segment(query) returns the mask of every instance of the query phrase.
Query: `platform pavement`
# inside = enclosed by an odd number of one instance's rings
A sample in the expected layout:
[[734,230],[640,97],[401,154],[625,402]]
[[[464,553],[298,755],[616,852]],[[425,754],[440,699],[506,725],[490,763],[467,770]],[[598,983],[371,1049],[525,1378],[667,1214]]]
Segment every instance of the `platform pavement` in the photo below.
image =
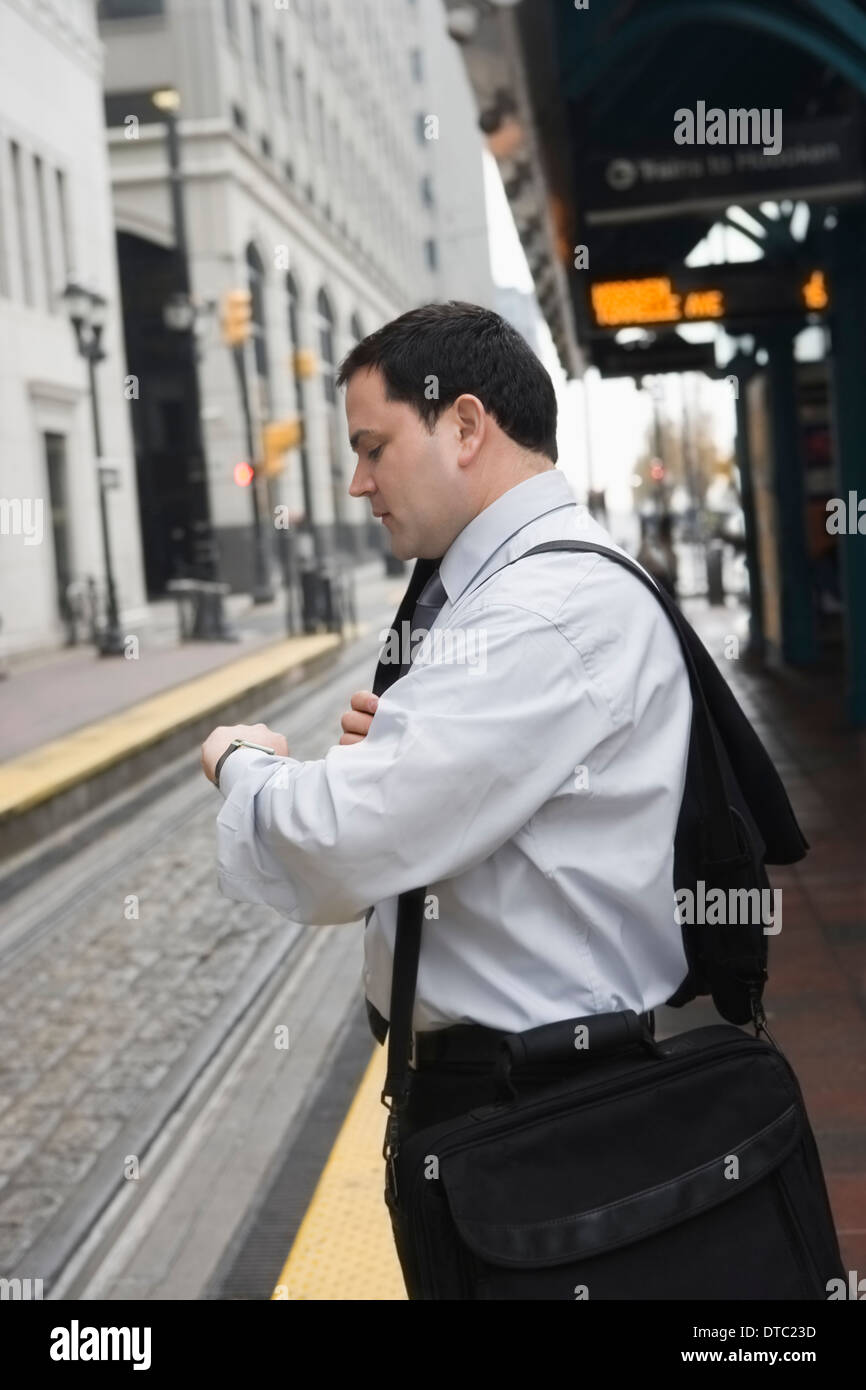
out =
[[247,596],[232,605],[228,616],[240,640],[182,643],[164,619],[140,634],[135,657],[101,657],[91,648],[54,652],[22,663],[12,676],[0,683],[0,752],[0,827],[4,856],[31,855],[48,837],[143,778],[180,748],[205,737],[214,725],[236,723],[252,703],[264,704],[291,683],[310,677],[338,655],[344,638],[360,637],[370,625],[400,601],[405,581],[388,577],[377,560],[355,571],[356,624],[346,624],[343,634],[320,633],[286,636],[285,595],[278,595],[273,604],[254,606]]
[[[703,598],[684,601],[684,610],[719,664],[782,775],[811,852],[798,864],[769,870],[773,887],[782,889],[783,921],[781,932],[770,939],[769,980],[764,999],[769,1029],[796,1072],[819,1149],[845,1268],[866,1274],[866,933],[866,897],[863,872],[864,814],[863,805],[864,737],[844,725],[837,677],[755,672],[731,652],[746,646],[746,613],[736,599],[714,609]],[[385,1050],[374,1046],[370,1063],[329,1156],[275,1286],[272,1298],[389,1300],[405,1298],[382,1195],[384,1112],[379,1101],[386,1063]],[[660,1008],[657,1012],[657,1037],[720,1021],[710,1000],[702,998],[679,1010]]]
[[[140,658],[102,657],[91,645],[78,645],[8,657],[5,679],[0,680],[0,760],[10,759],[152,696],[236,661],[265,646],[288,636],[285,593],[278,590],[272,602],[256,606],[248,594],[228,595],[225,606],[228,627],[236,631],[239,641],[180,641],[175,600],[167,598],[152,601],[147,626],[127,628],[121,625],[124,634],[139,635]],[[368,596],[378,598],[380,607],[386,596],[400,596],[406,580],[386,578],[382,561],[377,559],[358,566],[354,572],[360,607]],[[299,621],[295,602],[295,623]]]
[[742,608],[710,608],[703,600],[684,604],[685,611],[722,669],[781,775],[810,850],[800,863],[768,870],[773,888],[782,889],[783,925],[779,934],[769,938],[769,978],[764,998],[769,1028],[797,1074],[820,1151],[846,1269],[866,1274],[866,874],[864,867],[866,805],[863,790],[866,767],[866,730],[854,731],[845,723],[842,673],[834,671],[753,672],[742,659],[725,659],[725,638],[746,633]]

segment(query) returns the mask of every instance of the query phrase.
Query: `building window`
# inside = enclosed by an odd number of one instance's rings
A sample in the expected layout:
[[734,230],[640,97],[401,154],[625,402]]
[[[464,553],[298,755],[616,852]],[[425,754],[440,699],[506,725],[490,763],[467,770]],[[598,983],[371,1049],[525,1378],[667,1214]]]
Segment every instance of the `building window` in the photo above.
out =
[[98,9],[98,20],[104,20],[138,18],[164,14],[164,0],[99,0]]
[[434,206],[434,199],[432,179],[429,175],[423,175],[420,181],[421,201],[425,207],[430,208]]
[[293,163],[290,161],[285,161],[283,168],[284,175],[288,183],[294,183],[295,175],[295,171]]
[[254,60],[257,68],[264,76],[265,66],[261,11],[259,5],[254,3],[250,7],[251,24]]
[[[8,223],[6,209],[0,200],[0,296],[9,297],[9,288],[7,264],[8,252]],[[0,143],[0,162],[5,158],[5,151],[2,143]],[[4,191],[1,179],[0,181],[0,196]]]
[[423,62],[422,53],[419,48],[413,48],[410,52],[410,70],[412,78],[417,82],[423,81]]
[[296,66],[295,71],[295,85],[297,96],[297,105],[298,115],[304,132],[308,133],[308,113],[306,95],[306,89],[305,76],[302,68]]
[[426,126],[426,118],[424,113],[418,112],[416,115],[416,137],[420,145],[426,145],[426,138],[425,134]]
[[266,158],[270,159],[272,152],[272,147],[270,139],[267,135],[261,134],[259,138],[260,149],[263,156]]
[[293,353],[299,350],[300,344],[299,319],[299,305],[300,297],[297,283],[290,271],[286,277],[286,288],[288,299],[289,336]]
[[265,283],[264,264],[255,245],[251,243],[247,246],[246,257],[248,284],[251,295],[251,324],[256,371],[259,381],[259,387],[262,410],[266,417],[270,417],[270,399],[269,362],[267,348],[265,306]]
[[324,160],[326,156],[324,104],[321,94],[317,94],[314,102],[315,118],[315,138],[318,151]]
[[60,287],[55,286],[51,262],[50,245],[51,237],[46,203],[43,164],[39,156],[35,156],[33,161],[39,226],[38,231],[41,248],[45,295],[45,299],[48,310],[52,313],[57,307],[56,292]]
[[245,132],[247,128],[246,116],[243,110],[236,104],[232,104],[232,118],[234,126],[238,129]]
[[328,7],[324,0],[317,0],[312,9],[312,29],[314,41],[324,49],[328,46],[330,19]]
[[330,171],[332,175],[333,183],[339,203],[344,184],[343,165],[343,148],[339,128],[336,120],[332,120],[330,128]]
[[431,238],[425,239],[425,254],[428,267],[432,272],[438,270],[438,250],[436,241]]
[[72,570],[68,502],[68,486],[66,444],[65,436],[55,433],[44,433],[43,439],[52,527],[57,608],[61,618],[66,619],[69,613],[67,589],[72,577]]
[[60,170],[56,170],[56,190],[60,224],[60,238],[61,266],[64,283],[68,282],[72,260],[70,251],[69,230],[65,174]]
[[14,195],[18,216],[19,241],[24,299],[29,306],[34,304],[34,288],[32,258],[32,239],[30,233],[28,214],[28,206],[25,200],[22,173],[20,148],[16,142],[10,142]]
[[317,297],[317,307],[319,318],[319,344],[323,389],[326,400],[330,405],[335,405],[337,400],[334,366],[334,317],[329,298],[324,289],[321,289]]
[[364,336],[362,325],[358,313],[353,313],[350,322],[350,331],[354,342],[359,342]]
[[285,51],[285,45],[282,37],[277,37],[275,44],[275,59],[277,71],[277,77],[280,100],[284,110],[289,111],[290,106]]
[[234,40],[237,40],[238,32],[236,4],[236,0],[223,0],[224,23],[229,34]]

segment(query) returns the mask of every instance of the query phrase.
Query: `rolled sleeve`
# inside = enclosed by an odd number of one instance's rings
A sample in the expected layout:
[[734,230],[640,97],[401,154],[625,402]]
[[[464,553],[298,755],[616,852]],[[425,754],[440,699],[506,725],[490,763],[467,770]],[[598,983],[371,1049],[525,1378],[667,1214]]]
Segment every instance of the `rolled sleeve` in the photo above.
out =
[[[278,760],[241,749],[226,762],[223,776],[237,759],[218,824],[220,887],[230,895],[268,903],[306,925],[356,921],[373,902],[463,873],[489,857],[558,790],[584,754],[613,728],[608,706],[593,684],[576,649],[549,619],[510,604],[488,606],[447,627],[452,647],[416,660],[408,673],[383,693],[366,737],[354,745],[336,745],[319,761]],[[473,661],[455,659],[463,631],[463,651],[474,650]]]

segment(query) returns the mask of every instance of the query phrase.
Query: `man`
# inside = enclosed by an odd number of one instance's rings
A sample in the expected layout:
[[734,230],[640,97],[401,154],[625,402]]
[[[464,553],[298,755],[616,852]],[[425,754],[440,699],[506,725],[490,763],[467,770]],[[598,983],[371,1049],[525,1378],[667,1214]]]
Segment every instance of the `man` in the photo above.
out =
[[[688,971],[672,896],[674,839],[684,784],[691,712],[689,685],[676,637],[659,603],[637,578],[601,555],[563,551],[516,559],[541,541],[571,538],[613,543],[577,500],[556,463],[556,399],[550,378],[521,336],[493,312],[467,303],[429,304],[403,315],[357,344],[341,366],[350,441],[359,458],[349,492],[368,501],[387,529],[394,555],[427,567],[421,611],[433,615],[423,644],[407,653],[399,631],[383,650],[383,663],[402,662],[377,701],[368,691],[353,696],[340,742],[319,762],[294,760],[281,736],[260,725],[217,729],[202,747],[208,777],[234,736],[275,748],[278,758],[242,746],[225,758],[218,783],[225,802],[217,820],[221,890],[234,899],[269,903],[296,921],[313,924],[354,922],[374,903],[365,931],[365,988],[372,1027],[381,1041],[388,1016],[398,894],[426,884],[431,910],[425,914],[413,1023],[415,1069],[405,1132],[493,1098],[491,1067],[499,1036],[560,1019],[630,1008],[645,1014],[671,997]],[[532,1073],[523,1083],[539,1084],[547,1073]]]

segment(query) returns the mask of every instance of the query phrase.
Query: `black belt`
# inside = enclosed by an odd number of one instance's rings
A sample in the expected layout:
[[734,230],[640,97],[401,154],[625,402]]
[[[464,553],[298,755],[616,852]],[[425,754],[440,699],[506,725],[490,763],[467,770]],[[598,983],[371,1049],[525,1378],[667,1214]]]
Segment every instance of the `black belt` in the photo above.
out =
[[[443,1060],[494,1062],[499,1058],[502,1040],[508,1033],[476,1025],[461,1024],[439,1029],[413,1033],[413,1047],[412,1064],[416,1069]],[[371,1028],[378,1042],[384,1043],[389,1024],[367,998],[367,1010]],[[639,1016],[654,1037],[654,1011],[650,1010]]]

